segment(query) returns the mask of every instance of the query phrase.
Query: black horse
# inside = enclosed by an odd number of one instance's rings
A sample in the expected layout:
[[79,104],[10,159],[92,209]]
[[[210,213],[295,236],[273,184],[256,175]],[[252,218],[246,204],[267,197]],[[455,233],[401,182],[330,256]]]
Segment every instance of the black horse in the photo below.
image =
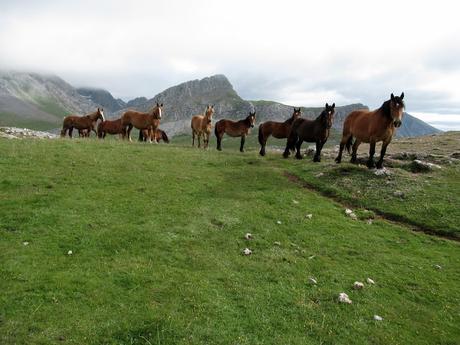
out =
[[335,112],[335,103],[330,106],[326,103],[325,108],[319,116],[315,120],[311,120],[303,118],[296,119],[292,125],[288,138],[285,150],[282,157],[286,158],[290,155],[290,151],[296,149],[296,153],[295,157],[298,159],[303,159],[300,150],[301,146],[304,141],[309,142],[316,142],[316,152],[313,161],[316,162],[320,162],[320,157],[321,151],[329,136],[330,130]]

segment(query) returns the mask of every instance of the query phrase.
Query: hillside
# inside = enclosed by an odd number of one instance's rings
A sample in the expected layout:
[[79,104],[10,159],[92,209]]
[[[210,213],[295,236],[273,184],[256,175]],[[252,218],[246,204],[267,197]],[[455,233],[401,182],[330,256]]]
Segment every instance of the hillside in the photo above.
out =
[[78,94],[76,89],[57,76],[44,75],[35,73],[11,72],[0,72],[0,126],[11,126],[28,127],[36,129],[49,129],[57,127],[61,125],[63,117],[72,113],[83,114],[93,110],[98,106],[90,100]]
[[123,100],[114,98],[111,93],[106,90],[102,89],[93,88],[87,87],[81,87],[76,89],[79,94],[85,97],[94,103],[99,105],[103,107],[107,111],[110,113],[115,112],[121,109],[126,107],[127,105]]
[[[392,167],[390,176],[378,176],[365,168],[344,163],[338,167],[328,155],[319,165],[309,161],[285,160],[273,153],[260,158],[255,147],[242,154],[227,144],[223,152],[199,150],[177,144],[155,145],[107,140],[0,140],[0,314],[0,343],[5,344],[277,344],[443,344],[455,344],[459,338],[460,259],[458,242],[416,232],[407,223],[390,221],[367,208],[321,195],[322,188],[342,189],[353,198],[362,193],[362,200],[375,206],[374,194],[387,199],[375,207],[418,218],[422,212],[433,219],[429,227],[459,224],[458,162],[452,149],[458,150],[459,133],[450,133],[448,137],[436,136],[415,141],[404,139],[401,143],[402,150],[423,151],[428,146],[437,156],[453,157],[440,163],[443,168],[426,173],[411,173],[404,168]],[[311,183],[312,190],[286,176],[287,172]],[[338,303],[338,296],[342,292],[349,294],[352,304]],[[350,206],[359,217],[355,221],[344,213]],[[353,289],[354,281],[365,282],[362,290]],[[241,253],[247,246],[253,254],[246,257]],[[405,198],[392,193],[402,188]],[[243,239],[247,232],[252,234],[253,240]],[[390,145],[392,155],[396,153],[397,145]],[[373,320],[375,315],[382,316],[382,321]]]

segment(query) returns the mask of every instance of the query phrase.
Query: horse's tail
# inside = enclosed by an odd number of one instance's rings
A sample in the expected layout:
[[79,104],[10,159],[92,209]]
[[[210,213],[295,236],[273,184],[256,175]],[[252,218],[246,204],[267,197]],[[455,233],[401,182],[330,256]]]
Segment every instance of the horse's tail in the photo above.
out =
[[263,123],[259,125],[258,134],[258,140],[260,145],[262,146],[263,144]]
[[162,138],[165,143],[169,143],[169,139],[165,131],[161,130],[160,131],[160,132],[162,136]]
[[219,122],[215,124],[214,128],[214,132],[216,137],[219,138],[219,134],[218,127]]
[[346,143],[346,147],[347,151],[350,155],[351,152],[351,149],[353,141],[353,136],[350,136]]

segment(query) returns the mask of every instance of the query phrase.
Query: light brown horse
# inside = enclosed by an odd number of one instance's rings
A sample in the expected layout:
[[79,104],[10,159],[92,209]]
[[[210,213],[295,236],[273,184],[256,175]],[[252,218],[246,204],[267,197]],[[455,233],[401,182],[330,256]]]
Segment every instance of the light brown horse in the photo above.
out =
[[98,119],[105,120],[104,113],[102,108],[97,108],[97,111],[91,113],[84,116],[70,115],[65,117],[63,121],[63,127],[61,131],[61,137],[65,137],[68,130],[69,137],[72,138],[72,132],[74,128],[80,131],[87,130],[88,132],[93,131],[96,133],[96,124]]
[[147,137],[150,144],[152,141],[151,136],[152,138],[151,132],[158,128],[162,114],[162,110],[163,104],[156,103],[156,106],[148,113],[131,110],[126,111],[121,118],[122,126],[124,129],[123,138],[128,137],[129,141],[132,141],[131,136],[131,131],[133,127],[135,127],[140,130],[148,129],[148,133]]
[[201,136],[203,136],[204,148],[208,148],[209,140],[212,128],[212,117],[214,113],[214,105],[208,105],[205,111],[204,115],[197,115],[193,116],[191,120],[192,138],[192,147],[195,143],[195,136],[199,137],[198,138],[198,147],[202,146],[201,145]]
[[260,124],[259,128],[258,137],[259,143],[261,147],[259,154],[263,157],[265,154],[265,149],[266,143],[270,135],[278,139],[287,138],[289,134],[292,124],[295,120],[301,116],[301,108],[296,109],[294,106],[294,110],[292,115],[290,118],[283,122],[268,121]]
[[[350,113],[345,119],[343,129],[343,135],[341,140],[339,153],[336,159],[337,164],[341,162],[342,154],[345,145],[349,153],[352,145],[352,156],[351,162],[356,164],[357,158],[357,151],[359,146],[362,142],[370,144],[369,158],[367,164],[368,168],[375,168],[374,156],[376,143],[382,141],[382,145],[380,157],[377,163],[377,169],[383,168],[383,160],[387,147],[391,141],[396,129],[401,126],[405,105],[403,100],[404,96],[404,92],[399,96],[395,96],[391,94],[390,100],[385,101],[379,109],[373,111],[365,110],[357,110]],[[353,144],[352,143],[353,137],[356,138]]]
[[223,119],[219,121],[215,124],[215,133],[217,140],[217,150],[221,151],[222,149],[221,143],[224,133],[232,137],[241,137],[240,152],[244,152],[244,145],[246,136],[250,134],[250,128],[253,128],[255,123],[256,117],[256,111],[248,113],[250,114],[244,119],[236,122],[234,121]]
[[97,134],[99,138],[105,138],[107,134],[116,135],[116,134],[123,135],[124,131],[124,129],[122,125],[121,118],[119,118],[119,119],[100,122],[97,128]]
[[[162,130],[158,128],[152,132],[151,140],[155,142],[155,143],[159,143],[162,139],[165,143],[169,143],[169,139],[165,131]],[[148,134],[148,130],[140,130],[139,133],[139,141],[146,141],[147,139]]]

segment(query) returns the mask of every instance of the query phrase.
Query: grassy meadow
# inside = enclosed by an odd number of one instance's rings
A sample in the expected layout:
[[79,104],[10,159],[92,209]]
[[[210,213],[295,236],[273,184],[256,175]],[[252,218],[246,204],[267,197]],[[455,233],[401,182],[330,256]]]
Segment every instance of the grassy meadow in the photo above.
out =
[[[458,344],[460,340],[460,255],[458,242],[413,231],[410,226],[422,223],[441,234],[458,234],[458,163],[447,163],[438,171],[416,175],[403,167],[391,168],[391,176],[375,176],[365,168],[347,163],[336,166],[328,155],[317,165],[309,160],[282,159],[280,152],[270,152],[266,158],[258,157],[255,132],[247,142],[247,153],[238,153],[239,139],[225,139],[222,152],[216,152],[214,137],[207,151],[190,148],[190,137],[173,138],[171,144],[128,143],[117,140],[0,140],[0,344]],[[337,303],[340,292],[348,293],[353,304]],[[377,214],[400,215],[401,223],[390,222]],[[360,219],[354,220],[344,214],[345,207],[352,207]],[[309,189],[287,177],[287,173],[309,184]],[[364,290],[353,290],[354,281],[365,282]],[[403,190],[404,198],[392,196],[393,190]],[[245,257],[241,251],[248,246],[253,254]],[[248,232],[254,236],[252,240],[243,239]],[[374,321],[374,315],[380,315],[384,321]],[[371,277],[376,284],[365,283]]]

